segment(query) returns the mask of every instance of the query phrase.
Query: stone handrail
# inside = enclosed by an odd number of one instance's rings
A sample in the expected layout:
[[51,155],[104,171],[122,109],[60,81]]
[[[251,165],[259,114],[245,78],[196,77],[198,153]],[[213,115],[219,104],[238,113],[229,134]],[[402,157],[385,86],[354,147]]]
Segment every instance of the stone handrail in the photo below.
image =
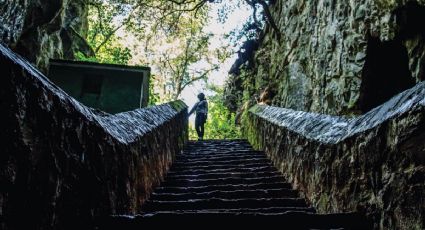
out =
[[244,133],[255,147],[265,150],[276,166],[292,183],[298,189],[302,190],[307,199],[322,213],[330,212],[355,211],[363,213],[375,223],[375,228],[386,229],[424,229],[425,211],[425,81],[402,93],[364,115],[354,118],[347,118],[324,115],[262,105],[257,105],[251,108],[244,119]]
[[0,214],[1,218],[0,225],[2,229],[84,229],[88,229],[96,217],[114,214],[136,214],[154,186],[159,184],[175,156],[182,148],[188,137],[187,124],[187,107],[182,101],[177,101],[118,114],[111,115],[85,107],[52,83],[36,69],[25,60],[0,44],[0,92],[2,112],[0,122],[1,131],[0,136],[2,152],[0,159]]

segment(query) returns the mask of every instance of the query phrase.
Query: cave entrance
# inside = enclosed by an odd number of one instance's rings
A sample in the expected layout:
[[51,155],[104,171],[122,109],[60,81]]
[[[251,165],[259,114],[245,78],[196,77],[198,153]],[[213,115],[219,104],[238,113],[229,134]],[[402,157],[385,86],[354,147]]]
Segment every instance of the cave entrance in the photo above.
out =
[[408,55],[406,47],[402,44],[401,40],[384,41],[384,43],[378,39],[380,38],[370,37],[368,41],[367,53],[362,75],[362,82],[360,92],[359,106],[361,111],[365,113],[388,100],[395,95],[405,90],[414,86],[415,82],[409,70]]

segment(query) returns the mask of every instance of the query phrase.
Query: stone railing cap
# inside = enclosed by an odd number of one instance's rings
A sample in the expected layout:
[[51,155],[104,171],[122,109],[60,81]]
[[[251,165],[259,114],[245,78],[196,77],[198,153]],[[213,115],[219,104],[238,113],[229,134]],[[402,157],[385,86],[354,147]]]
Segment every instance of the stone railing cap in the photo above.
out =
[[187,108],[186,104],[181,101],[175,101],[156,106],[152,106],[145,108],[138,109],[113,115],[97,111],[82,104],[70,96],[61,89],[55,85],[45,76],[26,60],[0,43],[0,58],[5,60],[12,65],[18,66],[38,85],[53,95],[58,97],[61,102],[66,106],[73,108],[85,118],[96,123],[114,138],[123,143],[127,143],[135,141],[137,138],[149,132],[156,127],[171,119],[178,114]]
[[349,119],[347,118],[322,114],[306,112],[264,105],[255,105],[249,111],[254,114],[273,123],[273,124],[284,127],[292,131],[300,134],[308,138],[325,143],[333,144],[360,133],[371,129],[393,118],[398,117],[410,111],[420,109],[424,109],[425,105],[425,82],[421,82],[415,86],[395,96],[385,103],[363,115],[358,117]]

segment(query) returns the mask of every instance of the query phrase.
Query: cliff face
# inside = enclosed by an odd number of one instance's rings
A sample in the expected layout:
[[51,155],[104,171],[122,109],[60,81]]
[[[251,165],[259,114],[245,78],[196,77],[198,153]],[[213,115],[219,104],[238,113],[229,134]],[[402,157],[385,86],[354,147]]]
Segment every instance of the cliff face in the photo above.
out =
[[14,1],[0,0],[0,40],[18,53],[25,57],[42,71],[47,72],[49,58],[58,58],[73,59],[75,50],[79,50],[89,55],[94,55],[90,48],[86,43],[84,39],[87,32],[87,17],[88,9],[85,1],[81,0],[72,1],[70,0],[38,0]]
[[278,33],[267,25],[255,54],[252,68],[242,67],[241,74],[231,76],[226,91],[228,105],[241,104],[257,97],[268,85],[269,95],[276,94],[272,99],[272,105],[300,110],[339,115],[348,115],[364,113],[381,104],[396,94],[425,79],[425,45],[424,38],[425,30],[421,23],[425,21],[425,1],[387,0],[351,0],[347,1],[337,0],[278,0],[269,7],[279,31]]

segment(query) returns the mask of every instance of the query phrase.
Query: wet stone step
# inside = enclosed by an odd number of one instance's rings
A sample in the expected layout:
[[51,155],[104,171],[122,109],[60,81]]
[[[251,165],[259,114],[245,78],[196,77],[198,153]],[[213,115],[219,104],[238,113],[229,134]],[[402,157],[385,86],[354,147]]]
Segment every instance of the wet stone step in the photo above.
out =
[[260,152],[256,152],[253,150],[244,151],[236,150],[228,150],[224,151],[220,150],[208,151],[186,151],[186,150],[181,153],[176,155],[177,156],[199,157],[212,157],[219,156],[217,157],[226,156],[241,156],[260,155],[265,155],[264,153]]
[[273,172],[277,172],[277,171],[273,166],[267,165],[268,166],[251,167],[247,168],[245,167],[229,168],[209,169],[196,169],[186,168],[174,169],[170,171],[167,175],[189,174],[198,174],[219,173],[258,173]]
[[186,162],[195,162],[209,161],[213,162],[228,161],[237,161],[256,160],[268,160],[266,156],[258,155],[243,155],[239,156],[228,157],[222,156],[217,156],[199,157],[181,158],[177,157],[175,163]]
[[209,165],[213,164],[228,165],[242,164],[257,163],[262,163],[266,164],[270,163],[268,159],[264,157],[258,158],[251,158],[247,157],[244,159],[224,159],[204,160],[182,160],[176,161],[175,165],[178,166],[182,165],[189,166],[189,167],[193,165],[197,166],[198,165]]
[[258,154],[248,153],[246,154],[235,154],[229,155],[219,154],[199,155],[186,155],[180,154],[182,155],[177,155],[176,160],[176,161],[180,162],[181,161],[190,161],[195,160],[199,161],[214,160],[242,160],[248,158],[268,159],[267,158],[265,154]]
[[189,167],[188,165],[184,165],[180,164],[180,165],[177,164],[173,165],[171,169],[169,170],[174,170],[189,169],[187,168],[194,169],[206,169],[210,170],[219,169],[238,168],[252,168],[268,166],[272,167],[273,166],[269,163],[270,164],[260,163],[251,163],[243,164],[245,163],[241,163],[239,164],[219,164],[199,165],[192,165]]
[[255,155],[266,155],[261,151],[257,151],[249,149],[236,149],[230,150],[232,149],[227,149],[225,150],[214,150],[216,151],[206,150],[202,151],[184,150],[183,153],[182,153],[177,156],[197,156],[201,157],[218,156],[236,156]]
[[156,188],[154,192],[161,193],[159,192],[176,193],[185,191],[196,192],[207,192],[216,190],[229,191],[246,189],[249,190],[264,189],[262,190],[273,189],[292,189],[292,185],[288,183],[284,183],[278,182],[280,183],[264,183],[252,184],[246,185],[248,184],[236,184],[218,185],[196,186],[161,186]]
[[239,145],[223,145],[219,146],[215,145],[214,146],[210,145],[187,145],[184,149],[184,151],[197,152],[208,152],[208,151],[212,152],[216,151],[221,152],[228,152],[236,150],[237,151],[256,151],[248,144],[243,144]]
[[[271,229],[281,225],[283,229],[295,229],[299,230],[324,229],[343,230],[341,229],[362,230],[371,229],[370,224],[365,218],[356,213],[319,214],[301,211],[290,211],[274,215],[252,212],[254,213],[232,212],[228,213],[214,212],[203,212],[193,211],[182,212],[158,212],[135,216],[113,216],[99,221],[99,229],[142,229],[148,226],[156,227],[165,226],[170,226],[170,224],[183,224],[187,226],[194,227],[205,228],[206,222],[209,227],[228,227],[229,223],[236,223],[240,226],[258,227],[261,229]],[[193,221],[195,217],[197,221]]]
[[220,146],[196,145],[189,145],[184,148],[184,151],[197,152],[215,152],[213,151],[222,152],[228,152],[236,150],[237,151],[254,151],[254,149],[250,146],[247,144],[243,144],[239,145],[224,145]]
[[148,212],[142,213],[142,216],[147,217],[156,215],[171,214],[202,214],[200,213],[209,214],[230,214],[234,215],[249,214],[256,214],[265,215],[269,214],[278,215],[284,214],[290,212],[300,212],[309,213],[313,214],[316,213],[314,209],[310,207],[269,207],[267,208],[252,208],[220,209],[212,209],[190,210],[184,210],[166,211]]
[[162,182],[162,186],[191,186],[195,187],[200,186],[212,186],[216,185],[237,184],[243,184],[247,185],[263,183],[280,183],[278,182],[285,183],[284,179],[280,176],[275,176],[271,177],[264,177],[242,178],[235,178],[229,177],[225,178],[205,179],[173,179],[167,180],[164,182]]
[[210,140],[196,141],[188,141],[188,143],[189,145],[194,144],[203,144],[208,143],[206,144],[213,143],[221,144],[230,143],[250,143],[245,139],[208,139]]
[[222,148],[227,146],[231,148],[234,148],[240,146],[247,146],[251,147],[250,143],[247,141],[225,141],[221,140],[219,141],[210,141],[192,142],[188,142],[186,147],[199,147],[218,148]]
[[265,172],[215,172],[193,173],[171,173],[167,174],[167,180],[174,179],[205,179],[226,178],[244,178],[265,177],[281,177],[281,176],[278,172],[274,171],[267,171]]
[[266,160],[247,160],[245,161],[223,161],[217,162],[213,161],[191,162],[183,162],[185,163],[178,162],[173,165],[170,169],[171,170],[177,169],[192,168],[196,169],[201,168],[221,168],[229,166],[227,167],[235,168],[246,167],[250,167],[255,166],[253,167],[266,166],[270,163]]
[[299,198],[276,198],[268,199],[270,198],[250,199],[227,199],[212,198],[208,199],[194,199],[179,201],[165,201],[155,200],[147,201],[142,208],[142,212],[163,211],[177,210],[214,209],[220,208],[223,209],[246,208],[256,208],[279,207],[308,207],[303,199]]
[[294,190],[288,189],[259,189],[255,190],[240,190],[226,191],[218,190],[203,192],[198,192],[184,191],[173,193],[168,193],[162,192],[158,193],[154,192],[149,199],[156,200],[170,201],[177,200],[202,199],[212,198],[213,197],[225,199],[251,198],[280,198],[278,197],[294,198],[298,197],[298,192]]

